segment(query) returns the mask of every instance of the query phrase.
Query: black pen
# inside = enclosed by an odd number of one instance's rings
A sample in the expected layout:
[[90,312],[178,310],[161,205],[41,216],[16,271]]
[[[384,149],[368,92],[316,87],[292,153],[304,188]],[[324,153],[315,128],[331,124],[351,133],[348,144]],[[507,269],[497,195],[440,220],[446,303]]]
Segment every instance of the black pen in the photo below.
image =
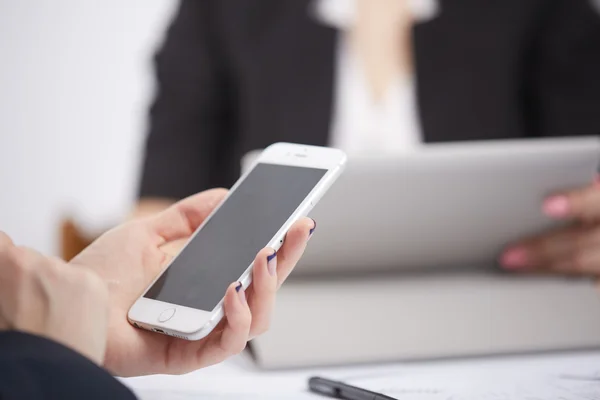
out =
[[318,377],[311,377],[309,380],[309,388],[312,392],[338,399],[347,400],[397,400],[385,395],[348,385],[344,383]]

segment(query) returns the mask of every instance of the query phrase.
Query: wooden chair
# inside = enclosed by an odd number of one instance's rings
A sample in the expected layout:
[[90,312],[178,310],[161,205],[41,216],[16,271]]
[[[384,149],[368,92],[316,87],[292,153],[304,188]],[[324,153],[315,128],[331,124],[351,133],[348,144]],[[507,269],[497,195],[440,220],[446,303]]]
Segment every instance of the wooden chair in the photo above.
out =
[[82,229],[80,229],[75,221],[69,217],[62,220],[60,227],[60,255],[65,261],[69,261],[72,259],[90,244],[97,237],[92,237],[88,234],[84,233]]

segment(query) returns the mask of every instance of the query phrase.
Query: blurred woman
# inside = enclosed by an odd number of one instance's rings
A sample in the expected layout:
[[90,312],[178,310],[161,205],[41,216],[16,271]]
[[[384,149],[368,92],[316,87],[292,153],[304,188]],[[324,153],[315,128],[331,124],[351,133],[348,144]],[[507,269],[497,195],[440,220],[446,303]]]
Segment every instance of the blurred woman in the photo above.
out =
[[[182,1],[156,59],[158,92],[152,108],[137,214],[155,213],[177,199],[210,187],[230,186],[239,174],[241,157],[250,150],[263,148],[272,142],[283,141],[340,147],[351,154],[362,152],[402,152],[433,142],[587,135],[600,134],[600,14],[591,0],[256,0],[242,2],[233,0]],[[600,272],[600,246],[594,238],[599,237],[600,192],[591,187],[551,198],[542,206],[553,217],[574,219],[574,227],[523,241],[502,255],[502,264],[511,269],[549,268],[566,272]]]

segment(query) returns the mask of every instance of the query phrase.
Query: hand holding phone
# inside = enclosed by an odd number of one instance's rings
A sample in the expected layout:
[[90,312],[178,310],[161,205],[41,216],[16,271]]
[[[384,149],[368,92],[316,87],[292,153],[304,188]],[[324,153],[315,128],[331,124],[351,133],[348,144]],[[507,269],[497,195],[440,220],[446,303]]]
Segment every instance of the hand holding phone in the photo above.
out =
[[106,233],[71,262],[79,267],[94,269],[108,285],[110,293],[110,317],[105,367],[117,376],[129,376],[160,373],[175,374],[188,372],[220,362],[243,348],[249,339],[263,332],[268,325],[275,294],[273,287],[278,288],[300,259],[315,223],[309,218],[299,218],[289,229],[284,241],[275,258],[276,274],[271,276],[266,258],[271,253],[272,249],[262,249],[254,259],[252,273],[253,284],[244,291],[248,304],[241,304],[242,296],[235,289],[235,280],[221,292],[220,297],[226,292],[224,307],[225,318],[209,335],[198,341],[188,341],[135,328],[127,320],[126,316],[130,307],[172,260],[167,251],[161,249],[176,241],[190,237],[223,200],[228,192],[222,189],[215,189],[201,193],[179,202],[157,216],[127,223]]
[[198,340],[208,335],[220,322],[224,314],[223,304],[229,300],[223,294],[230,283],[239,281],[238,292],[248,287],[252,279],[253,257],[263,247],[272,248],[270,256],[282,245],[286,233],[293,223],[308,213],[341,173],[346,159],[344,153],[336,149],[280,143],[268,147],[250,169],[233,187],[224,201],[199,227],[183,249],[165,270],[148,288],[129,310],[128,317],[134,326],[171,336],[189,340]]

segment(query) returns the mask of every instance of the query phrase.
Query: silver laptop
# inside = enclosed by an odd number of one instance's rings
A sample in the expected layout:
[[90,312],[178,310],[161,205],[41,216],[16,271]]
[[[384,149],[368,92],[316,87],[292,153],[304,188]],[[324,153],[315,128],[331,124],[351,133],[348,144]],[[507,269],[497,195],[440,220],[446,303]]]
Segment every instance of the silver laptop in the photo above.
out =
[[493,267],[503,247],[522,237],[540,232],[559,224],[544,216],[540,209],[543,199],[552,193],[588,185],[595,178],[600,156],[600,141],[595,138],[531,140],[429,145],[418,152],[395,157],[351,157],[344,175],[314,209],[312,215],[318,222],[317,232],[291,280],[281,287],[270,332],[252,341],[258,365],[270,368],[407,360],[595,348],[600,346],[600,293],[590,280],[549,276],[543,277],[502,274]]
[[[467,144],[431,144],[416,152],[394,157],[350,157],[344,174],[310,214],[318,223],[318,238],[311,243],[295,275],[314,273],[364,272],[430,268],[444,268],[472,266],[492,266],[503,248],[520,238],[541,232],[559,224],[542,214],[541,206],[545,197],[557,192],[589,185],[595,178],[600,156],[600,141],[596,136],[572,139],[511,140],[492,142],[471,142]],[[242,164],[247,164],[255,155],[249,154]]]

